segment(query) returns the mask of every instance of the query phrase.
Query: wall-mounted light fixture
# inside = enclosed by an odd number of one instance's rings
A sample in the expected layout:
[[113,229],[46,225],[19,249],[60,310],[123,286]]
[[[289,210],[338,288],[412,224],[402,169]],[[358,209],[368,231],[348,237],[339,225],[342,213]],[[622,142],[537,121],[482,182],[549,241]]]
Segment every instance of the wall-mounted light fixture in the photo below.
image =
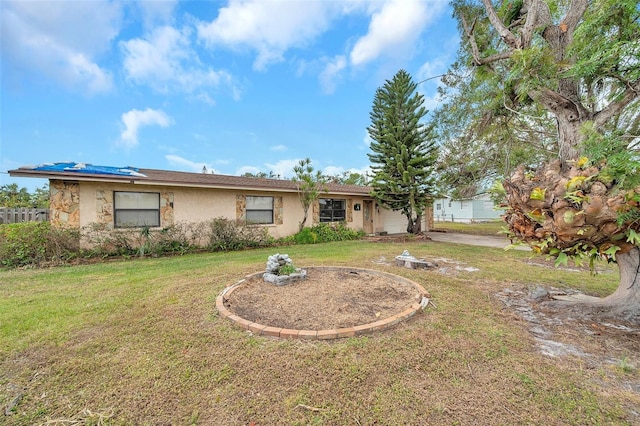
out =
[[357,203],[355,204],[354,205],[354,210],[356,211],[360,211],[361,209],[361,204]]

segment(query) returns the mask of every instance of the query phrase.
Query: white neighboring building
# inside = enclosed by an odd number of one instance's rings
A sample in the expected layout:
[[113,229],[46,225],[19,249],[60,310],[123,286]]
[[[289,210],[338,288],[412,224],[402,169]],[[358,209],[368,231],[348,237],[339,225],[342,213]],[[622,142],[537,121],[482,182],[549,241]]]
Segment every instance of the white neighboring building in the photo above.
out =
[[449,198],[438,198],[434,200],[433,208],[434,220],[437,222],[461,222],[465,223],[474,222],[479,222],[499,219],[504,212],[503,209],[496,209],[488,194],[482,194],[471,199],[457,200],[453,200]]

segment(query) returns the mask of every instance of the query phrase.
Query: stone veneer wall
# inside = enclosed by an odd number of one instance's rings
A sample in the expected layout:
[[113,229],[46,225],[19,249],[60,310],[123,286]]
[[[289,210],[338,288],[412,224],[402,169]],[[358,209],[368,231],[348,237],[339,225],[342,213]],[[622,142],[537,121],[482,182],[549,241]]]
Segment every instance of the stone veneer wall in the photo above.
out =
[[163,228],[174,224],[174,194],[171,192],[160,192],[160,224]]
[[247,196],[238,194],[237,196],[236,194],[236,219],[239,220],[245,220],[246,218],[245,214],[246,210],[246,197]]
[[315,200],[312,205],[312,225],[319,224],[320,222],[320,214],[319,201]]
[[100,190],[100,189],[96,191],[96,202],[97,222],[101,224],[109,225],[109,227],[113,227],[114,222],[113,195],[113,190]]
[[278,196],[274,197],[274,221],[276,225],[282,225],[283,223],[283,197],[281,196]]
[[52,226],[60,228],[80,228],[79,184],[76,182],[72,182],[52,179],[50,182],[50,222]]

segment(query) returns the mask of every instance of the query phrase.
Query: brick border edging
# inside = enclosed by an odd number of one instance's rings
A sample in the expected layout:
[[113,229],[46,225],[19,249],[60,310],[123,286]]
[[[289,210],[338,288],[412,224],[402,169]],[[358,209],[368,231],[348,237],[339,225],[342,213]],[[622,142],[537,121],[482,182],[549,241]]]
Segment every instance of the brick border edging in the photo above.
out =
[[421,309],[425,309],[429,302],[430,294],[419,284],[406,278],[386,272],[362,268],[336,267],[320,267],[305,268],[307,269],[340,270],[358,271],[383,276],[412,285],[417,289],[419,293],[416,301],[408,308],[399,313],[387,318],[370,323],[347,328],[318,330],[311,330],[289,329],[264,325],[247,320],[236,315],[224,306],[225,296],[228,295],[244,282],[262,276],[263,272],[259,272],[249,275],[232,285],[225,287],[216,299],[216,308],[222,316],[230,320],[237,326],[258,335],[282,338],[293,338],[313,340],[325,340],[358,336],[388,329],[412,317]]

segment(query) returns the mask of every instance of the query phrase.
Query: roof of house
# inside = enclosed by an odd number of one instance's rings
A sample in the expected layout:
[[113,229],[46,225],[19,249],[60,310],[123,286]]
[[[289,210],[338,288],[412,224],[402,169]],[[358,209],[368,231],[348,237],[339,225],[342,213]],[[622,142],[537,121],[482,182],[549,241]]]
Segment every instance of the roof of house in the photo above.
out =
[[[129,167],[98,166],[85,163],[48,163],[36,166],[25,166],[13,170],[9,170],[9,174],[14,177],[31,177],[53,179],[106,182],[121,182],[134,184],[229,189],[238,189],[283,192],[298,192],[296,183],[290,180],[259,178],[214,174],[183,172]],[[349,185],[331,183],[326,186],[327,193],[331,193],[355,195],[369,195],[372,188],[367,186]]]

